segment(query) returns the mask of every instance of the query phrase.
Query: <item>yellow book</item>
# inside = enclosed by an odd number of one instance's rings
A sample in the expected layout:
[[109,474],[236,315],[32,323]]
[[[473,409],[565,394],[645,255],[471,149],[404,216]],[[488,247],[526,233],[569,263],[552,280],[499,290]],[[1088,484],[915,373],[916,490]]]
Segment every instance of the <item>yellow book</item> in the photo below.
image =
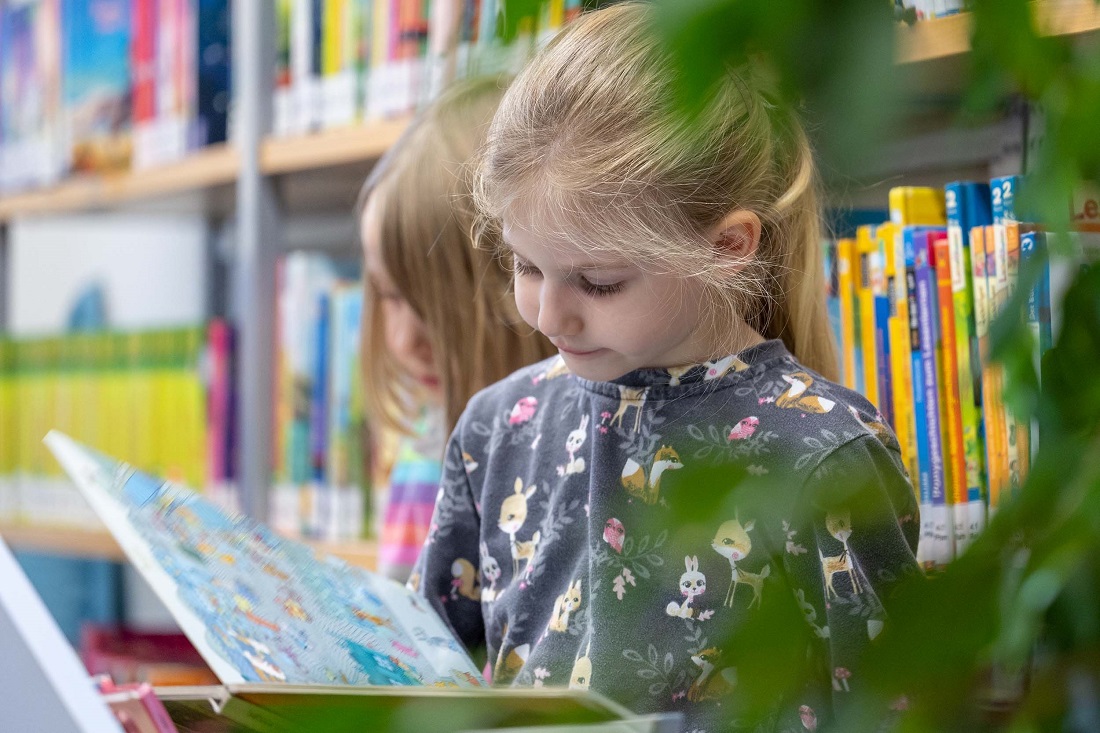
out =
[[889,191],[889,205],[891,221],[898,226],[942,226],[946,224],[946,216],[945,195],[943,189],[928,187],[895,187]]
[[874,234],[874,226],[864,225],[857,228],[856,247],[856,259],[858,266],[854,274],[856,299],[859,309],[860,346],[862,353],[862,364],[856,367],[862,371],[863,379],[863,393],[872,404],[881,409],[882,403],[878,388],[878,368],[875,335],[873,272],[878,250]]
[[901,228],[892,224],[879,227],[880,242],[884,257],[884,274],[890,306],[890,315],[888,323],[890,346],[890,361],[894,424],[894,428],[901,447],[902,458],[911,480],[916,487],[918,472],[915,417],[913,404],[910,326]]
[[838,297],[840,309],[841,341],[840,347],[843,361],[844,386],[853,390],[859,389],[855,375],[856,363],[854,346],[856,329],[854,319],[855,315],[853,304],[854,293],[853,276],[853,263],[855,240],[850,238],[838,239],[837,247]]
[[349,0],[325,0],[323,12],[322,35],[322,66],[321,70],[323,75],[327,76],[335,74],[341,71],[345,52],[344,47],[345,36],[343,27],[346,20],[346,7]]

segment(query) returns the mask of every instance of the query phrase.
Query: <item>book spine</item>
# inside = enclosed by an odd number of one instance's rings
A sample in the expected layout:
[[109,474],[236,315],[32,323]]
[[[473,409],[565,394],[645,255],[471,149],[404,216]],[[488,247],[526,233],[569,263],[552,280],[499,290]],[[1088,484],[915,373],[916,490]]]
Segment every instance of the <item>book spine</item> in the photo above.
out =
[[859,366],[858,309],[855,297],[855,275],[858,270],[856,266],[855,241],[849,238],[842,238],[837,242],[838,262],[838,280],[841,326],[841,339],[843,354],[845,387],[862,392],[862,381],[859,377],[861,371]]
[[1002,382],[1000,365],[991,363],[989,356],[989,330],[999,311],[1000,299],[998,282],[997,234],[995,225],[984,228],[985,258],[985,272],[987,299],[986,326],[983,341],[983,402],[987,434],[990,441],[990,447],[987,451],[989,470],[989,511],[991,515],[999,506],[1003,494],[1008,488],[1008,453],[1005,417],[1001,389]]
[[892,235],[887,252],[887,290],[890,295],[891,317],[890,321],[891,359],[895,429],[901,448],[904,463],[919,499],[919,471],[917,455],[915,418],[913,404],[912,365],[911,339],[909,329],[909,312],[905,265],[904,230],[892,226]]
[[871,259],[871,279],[875,313],[874,314],[877,379],[877,388],[879,396],[879,409],[888,424],[894,425],[893,390],[891,370],[891,348],[889,324],[891,311],[886,283],[885,266],[885,240],[892,240],[893,227],[889,224],[885,224],[875,229],[874,246]]
[[[1026,479],[1030,469],[1031,441],[1031,423],[1029,417],[1006,414],[1010,436],[1015,438],[1010,440],[1010,483],[1013,491],[1017,491]],[[1017,221],[1009,220],[1005,224],[1006,235],[1005,239],[1006,247],[1005,263],[1006,267],[1006,282],[1005,305],[1011,302],[1018,286],[1021,242],[1021,226]]]
[[938,336],[937,332],[935,276],[931,266],[932,246],[931,233],[926,231],[918,237],[915,255],[915,270],[917,294],[918,326],[920,333],[920,368],[922,372],[923,400],[929,439],[928,446],[928,463],[930,470],[932,513],[933,517],[933,542],[932,561],[939,567],[952,560],[951,533],[948,528],[950,520],[947,501],[941,424],[937,354]]
[[941,417],[946,428],[944,439],[946,460],[945,469],[948,486],[948,499],[953,517],[956,552],[961,554],[968,544],[970,526],[965,453],[959,380],[960,373],[951,262],[951,246],[946,235],[936,235],[934,243],[934,268],[937,286],[938,324],[941,335],[941,348],[940,393],[943,398],[941,405]]
[[918,559],[925,568],[934,566],[935,547],[934,516],[932,489],[932,471],[928,414],[925,404],[924,372],[921,366],[922,340],[919,317],[918,291],[916,275],[916,251],[922,233],[915,228],[906,228],[904,235],[904,256],[911,357],[912,393],[918,473],[914,484],[918,487],[921,519],[921,534],[918,547]]
[[881,403],[878,387],[878,375],[874,293],[872,283],[873,256],[875,249],[872,227],[865,225],[857,229],[857,254],[858,268],[856,272],[856,299],[859,305],[860,332],[862,364],[856,367],[861,369],[864,394],[870,402],[879,408]]

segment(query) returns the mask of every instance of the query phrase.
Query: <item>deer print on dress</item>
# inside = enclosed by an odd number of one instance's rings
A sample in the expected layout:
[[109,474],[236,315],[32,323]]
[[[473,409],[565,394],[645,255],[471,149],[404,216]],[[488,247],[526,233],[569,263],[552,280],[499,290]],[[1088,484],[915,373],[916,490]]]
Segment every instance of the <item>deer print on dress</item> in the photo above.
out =
[[683,468],[678,452],[670,446],[662,446],[656,453],[647,478],[645,467],[628,458],[622,472],[621,483],[628,493],[640,499],[647,504],[655,504],[658,500],[662,475],[665,471]]
[[844,546],[840,555],[827,557],[823,555],[819,546],[818,552],[825,581],[826,599],[839,597],[834,585],[835,575],[839,573],[847,573],[854,594],[858,594],[862,591],[849,549],[848,542],[852,532],[850,512],[826,514],[826,530]]
[[579,579],[570,583],[566,592],[557,597],[548,627],[550,631],[563,632],[568,632],[570,615],[578,611],[582,603],[581,583]]
[[487,543],[481,541],[479,550],[481,567],[481,571],[485,581],[482,585],[481,596],[482,602],[489,603],[493,602],[497,599],[498,592],[496,588],[496,582],[501,578],[501,569],[498,562],[489,553]]
[[540,537],[540,532],[536,531],[530,541],[523,542],[517,541],[516,534],[526,521],[528,510],[528,500],[537,488],[533,485],[524,490],[522,478],[517,477],[514,486],[514,493],[506,498],[502,503],[498,525],[501,531],[509,536],[510,546],[513,562],[513,578],[519,574],[519,560],[526,560],[529,564],[535,553]]
[[674,367],[668,367],[666,370],[670,377],[669,386],[677,386],[681,383],[681,379],[692,369],[698,365],[692,364],[691,364]]
[[565,445],[569,458],[567,465],[557,467],[558,476],[567,476],[584,472],[586,466],[584,458],[575,456],[576,452],[582,447],[587,438],[587,430],[589,422],[589,416],[583,414],[579,427],[568,434]]
[[686,556],[685,561],[686,571],[680,576],[679,588],[684,600],[680,603],[670,602],[666,608],[667,615],[686,619],[693,618],[697,609],[691,607],[695,598],[703,594],[706,589],[706,576],[698,570],[698,556]]
[[690,658],[702,671],[690,686],[687,695],[689,701],[698,702],[703,700],[717,698],[728,694],[736,684],[736,671],[733,667],[720,668],[721,652],[716,646],[701,650]]
[[748,607],[760,606],[763,581],[770,575],[770,566],[766,564],[760,573],[752,573],[739,568],[737,564],[751,552],[752,543],[748,533],[754,528],[754,520],[743,524],[736,518],[725,522],[719,527],[712,543],[712,548],[729,561],[731,568],[731,583],[725,601],[725,607],[732,607],[737,586],[741,584],[748,584],[753,589],[753,597]]
[[805,412],[820,414],[828,413],[835,406],[835,402],[819,396],[805,394],[813,382],[813,378],[805,372],[795,372],[788,375],[782,375],[782,379],[790,385],[787,391],[775,399],[775,404],[780,407],[798,409]]
[[635,408],[635,420],[632,432],[637,432],[640,427],[643,407],[646,400],[648,388],[631,388],[619,384],[620,398],[620,405],[610,420],[609,425],[614,427],[616,423],[621,427],[625,414],[631,407]]

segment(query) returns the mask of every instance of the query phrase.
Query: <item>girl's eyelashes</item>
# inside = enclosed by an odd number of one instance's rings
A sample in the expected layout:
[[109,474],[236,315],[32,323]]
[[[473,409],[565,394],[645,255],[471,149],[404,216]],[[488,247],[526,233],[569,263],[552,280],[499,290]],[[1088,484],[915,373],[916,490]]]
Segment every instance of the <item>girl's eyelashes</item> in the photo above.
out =
[[599,284],[593,283],[581,277],[580,282],[580,286],[583,292],[587,295],[596,297],[609,296],[621,292],[625,286],[625,282],[620,282],[608,284]]
[[527,276],[540,274],[538,269],[529,263],[517,257],[513,257],[513,267],[515,274],[523,276]]
[[[577,284],[580,290],[586,295],[593,297],[609,296],[619,292],[626,286],[624,281],[608,284],[600,284],[592,282],[583,277],[577,277]],[[515,256],[513,262],[513,268],[516,276],[538,276],[542,274],[538,268]]]

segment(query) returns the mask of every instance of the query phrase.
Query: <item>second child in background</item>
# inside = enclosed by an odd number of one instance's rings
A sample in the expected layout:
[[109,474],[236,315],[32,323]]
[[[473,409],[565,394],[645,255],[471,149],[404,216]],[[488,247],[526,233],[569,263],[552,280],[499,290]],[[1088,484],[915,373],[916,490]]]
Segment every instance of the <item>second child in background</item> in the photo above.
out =
[[379,571],[398,580],[406,579],[426,536],[438,489],[445,440],[470,396],[520,367],[546,357],[554,351],[544,338],[521,321],[509,291],[510,276],[492,251],[474,249],[470,234],[473,223],[468,162],[480,144],[503,91],[498,79],[476,79],[456,84],[423,112],[402,138],[376,166],[360,193],[359,220],[365,260],[366,290],[362,360],[365,396],[371,427],[399,434],[386,500],[380,514]]

